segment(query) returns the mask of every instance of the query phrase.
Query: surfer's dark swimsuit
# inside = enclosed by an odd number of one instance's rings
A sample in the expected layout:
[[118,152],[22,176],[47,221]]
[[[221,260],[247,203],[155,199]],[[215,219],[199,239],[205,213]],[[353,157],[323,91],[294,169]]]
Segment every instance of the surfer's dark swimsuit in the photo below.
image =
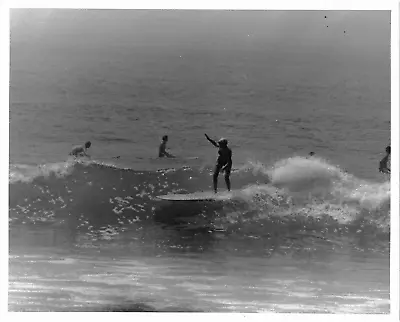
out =
[[221,170],[224,166],[228,166],[222,171],[225,171],[225,175],[228,176],[230,175],[232,163],[232,152],[230,148],[226,147],[220,147],[218,150],[218,155],[216,167],[214,173],[214,175],[218,175]]

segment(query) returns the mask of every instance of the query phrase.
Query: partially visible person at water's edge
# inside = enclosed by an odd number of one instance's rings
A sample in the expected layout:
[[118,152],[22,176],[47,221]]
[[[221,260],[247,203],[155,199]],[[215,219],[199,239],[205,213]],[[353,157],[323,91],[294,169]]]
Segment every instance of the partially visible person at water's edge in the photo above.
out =
[[379,172],[386,174],[390,174],[390,168],[389,170],[388,165],[389,157],[391,152],[391,148],[392,147],[388,146],[386,148],[386,154],[384,158],[380,161],[379,168]]
[[214,146],[218,148],[218,157],[213,176],[213,184],[215,193],[217,193],[218,177],[220,171],[225,172],[225,180],[228,191],[230,191],[231,185],[230,180],[230,176],[232,165],[232,151],[228,146],[228,142],[226,139],[222,138],[217,142],[209,138],[207,134],[205,134],[207,140],[211,142]]
[[87,148],[88,150],[91,146],[91,142],[89,141],[87,141],[84,145],[76,146],[73,149],[73,150],[68,154],[76,157],[81,156],[91,157],[87,154]]
[[159,147],[159,155],[160,159],[162,157],[175,158],[175,156],[171,154],[166,151],[166,145],[168,141],[168,137],[169,136],[165,135],[162,137],[162,141]]
[[315,154],[315,152],[310,152],[307,157],[308,158],[313,157]]

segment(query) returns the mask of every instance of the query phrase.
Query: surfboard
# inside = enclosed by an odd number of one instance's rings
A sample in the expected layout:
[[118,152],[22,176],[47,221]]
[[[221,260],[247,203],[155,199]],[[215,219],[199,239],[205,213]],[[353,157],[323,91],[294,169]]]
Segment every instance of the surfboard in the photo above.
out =
[[163,200],[174,201],[221,201],[228,200],[232,198],[232,192],[224,192],[215,194],[213,191],[207,191],[205,192],[198,192],[187,194],[171,194],[158,196],[156,197]]

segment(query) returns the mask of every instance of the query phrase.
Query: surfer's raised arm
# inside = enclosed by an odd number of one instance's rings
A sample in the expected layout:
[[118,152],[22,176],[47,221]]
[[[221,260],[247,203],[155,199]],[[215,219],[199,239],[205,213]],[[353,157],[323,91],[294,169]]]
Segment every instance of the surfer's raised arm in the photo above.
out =
[[219,147],[219,146],[215,141],[210,138],[209,137],[206,133],[205,136],[209,142],[210,141],[215,147]]

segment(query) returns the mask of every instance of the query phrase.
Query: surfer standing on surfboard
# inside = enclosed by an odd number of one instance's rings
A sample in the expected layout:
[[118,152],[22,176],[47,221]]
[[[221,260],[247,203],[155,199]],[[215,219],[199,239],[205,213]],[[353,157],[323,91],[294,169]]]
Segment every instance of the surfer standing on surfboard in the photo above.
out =
[[226,139],[222,138],[217,142],[209,138],[207,134],[205,134],[207,140],[211,142],[214,146],[218,148],[218,154],[217,163],[214,171],[213,178],[214,191],[217,193],[218,177],[220,171],[225,171],[225,180],[228,191],[230,191],[231,184],[230,181],[230,174],[232,166],[232,151],[228,146],[228,142]]

